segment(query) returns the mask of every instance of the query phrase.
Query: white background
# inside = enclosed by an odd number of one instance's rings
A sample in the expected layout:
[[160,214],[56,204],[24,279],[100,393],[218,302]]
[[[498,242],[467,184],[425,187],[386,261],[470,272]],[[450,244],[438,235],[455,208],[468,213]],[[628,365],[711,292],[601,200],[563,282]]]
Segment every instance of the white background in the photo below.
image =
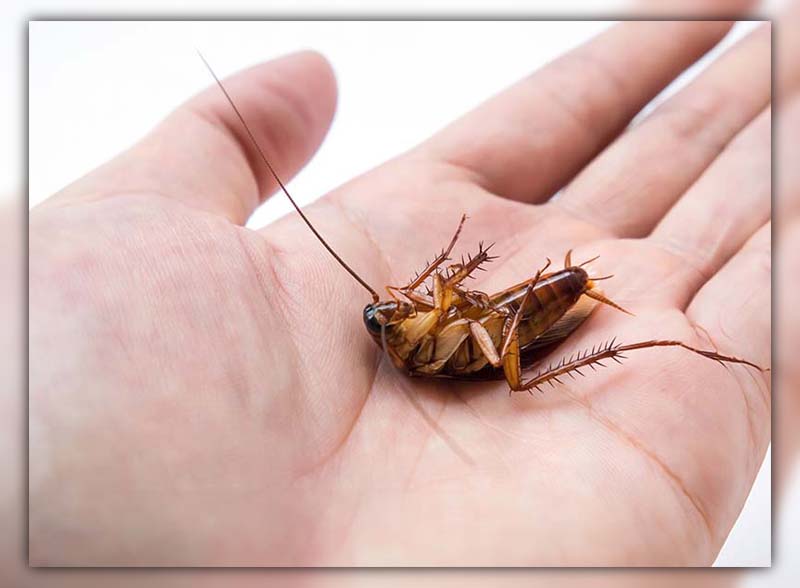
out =
[[[339,84],[339,107],[330,133],[314,160],[291,183],[292,193],[305,204],[349,178],[416,144],[446,123],[549,60],[610,25],[602,22],[382,22],[317,22],[75,23],[37,22],[30,25],[29,96],[29,193],[32,206],[130,145],[182,101],[209,84],[209,76],[194,52],[195,46],[203,51],[220,76],[295,49],[313,48],[325,54],[333,64]],[[743,513],[718,559],[717,565],[763,566],[770,564],[770,465],[769,453]],[[277,196],[256,212],[250,225],[262,225],[290,210],[284,199]],[[724,44],[742,36],[753,24],[740,23]],[[678,81],[682,84],[704,66],[703,62]],[[759,586],[758,577],[752,577],[749,584]]]

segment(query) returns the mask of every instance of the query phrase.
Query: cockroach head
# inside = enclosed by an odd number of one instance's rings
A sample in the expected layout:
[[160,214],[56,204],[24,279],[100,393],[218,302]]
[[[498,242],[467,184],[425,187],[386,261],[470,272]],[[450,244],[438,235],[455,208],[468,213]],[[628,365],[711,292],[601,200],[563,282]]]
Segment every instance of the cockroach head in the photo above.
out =
[[407,318],[413,313],[413,309],[412,305],[406,302],[398,301],[383,301],[375,303],[368,304],[363,311],[363,319],[366,327],[370,334],[376,337],[381,337],[382,332]]

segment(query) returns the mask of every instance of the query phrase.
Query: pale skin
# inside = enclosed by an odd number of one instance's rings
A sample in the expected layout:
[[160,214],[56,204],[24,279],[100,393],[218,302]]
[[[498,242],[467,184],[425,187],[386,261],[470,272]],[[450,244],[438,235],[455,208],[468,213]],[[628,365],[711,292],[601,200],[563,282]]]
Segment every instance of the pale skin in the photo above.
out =
[[[625,363],[537,395],[509,394],[504,382],[477,385],[409,378],[393,369],[364,330],[360,314],[370,295],[338,266],[294,214],[258,231],[242,227],[251,211],[277,188],[255,158],[219,88],[211,87],[175,112],[138,145],[35,208],[30,215],[30,552],[33,565],[708,565],[714,560],[746,497],[770,439],[770,376],[738,365],[728,369],[679,349],[636,350]],[[448,240],[462,212],[470,216],[458,243],[474,250],[478,240],[494,241],[498,259],[475,287],[490,292],[531,277],[547,258],[589,259],[597,275],[614,274],[602,290],[637,316],[602,307],[559,350],[567,354],[616,336],[621,342],[672,338],[770,366],[770,31],[761,26],[642,123],[616,137],[642,106],[725,34],[728,24],[683,22],[621,24],[484,104],[415,149],[337,189],[308,208],[308,218],[372,287],[402,283]],[[309,158],[324,135],[335,108],[335,82],[323,57],[305,52],[257,66],[224,82],[285,180]],[[445,440],[420,413],[420,407],[448,435]]]

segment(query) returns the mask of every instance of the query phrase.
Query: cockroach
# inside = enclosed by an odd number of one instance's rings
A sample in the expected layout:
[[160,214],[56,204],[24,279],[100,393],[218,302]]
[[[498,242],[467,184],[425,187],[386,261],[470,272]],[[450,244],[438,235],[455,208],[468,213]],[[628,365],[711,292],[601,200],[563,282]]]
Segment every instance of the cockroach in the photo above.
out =
[[571,251],[566,253],[563,269],[549,272],[550,259],[532,278],[492,295],[465,287],[464,281],[495,258],[489,254],[491,247],[480,245],[477,254],[454,264],[447,264],[466,219],[464,214],[447,247],[405,286],[386,286],[390,299],[385,300],[338,255],[315,228],[294,200],[269,161],[231,97],[204,57],[200,56],[235,113],[259,156],[280,188],[307,226],[338,263],[371,295],[372,301],[363,309],[363,321],[367,331],[396,367],[413,376],[462,380],[505,380],[512,391],[531,391],[546,383],[561,382],[560,377],[582,373],[581,368],[603,366],[603,360],[622,361],[625,352],[656,347],[678,347],[720,363],[743,364],[762,371],[759,366],[747,360],[697,348],[676,340],[648,340],[630,344],[620,344],[615,339],[550,365],[528,380],[523,379],[521,372],[540,363],[584,321],[599,303],[629,314],[625,309],[603,295],[595,283],[613,276],[590,278],[584,267],[597,257],[575,266],[571,260]]

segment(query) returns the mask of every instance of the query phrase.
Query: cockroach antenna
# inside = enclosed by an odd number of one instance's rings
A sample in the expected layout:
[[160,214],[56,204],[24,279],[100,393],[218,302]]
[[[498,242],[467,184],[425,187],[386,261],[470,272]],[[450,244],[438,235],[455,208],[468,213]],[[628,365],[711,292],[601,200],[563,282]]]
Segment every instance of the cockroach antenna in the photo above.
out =
[[249,138],[262,160],[282,191],[287,197],[304,222],[327,250],[346,271],[367,290],[370,292],[374,302],[379,302],[379,297],[375,290],[371,287],[335,252],[315,228],[294,200],[270,163],[247,123],[226,89],[208,62],[199,50],[195,50],[223,93],[245,130]]

